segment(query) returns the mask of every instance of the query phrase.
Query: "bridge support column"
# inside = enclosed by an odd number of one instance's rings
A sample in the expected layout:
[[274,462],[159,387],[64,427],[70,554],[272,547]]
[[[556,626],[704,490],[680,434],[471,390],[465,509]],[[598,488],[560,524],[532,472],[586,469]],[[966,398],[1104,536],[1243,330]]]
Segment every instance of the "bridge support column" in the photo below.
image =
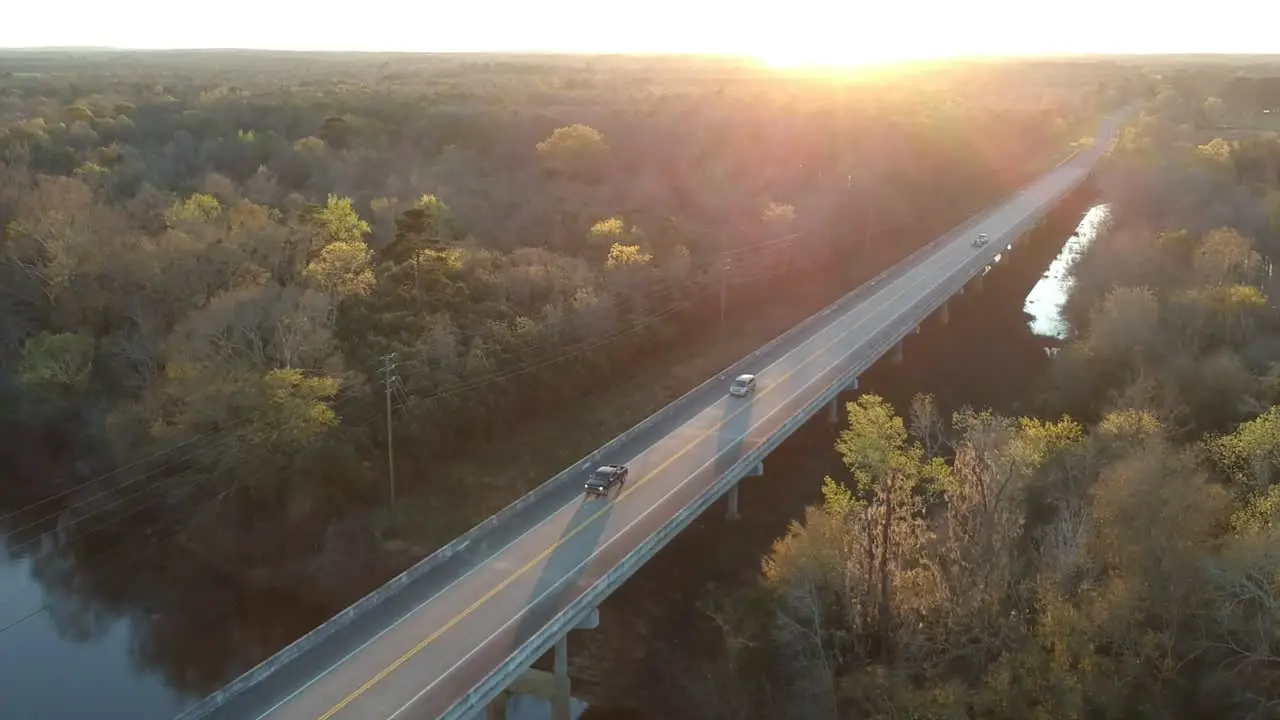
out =
[[[739,490],[741,482],[740,481],[731,486],[727,494],[727,519],[734,520],[740,519],[739,506]],[[764,474],[763,462],[761,461],[751,468],[743,477],[758,477]]]
[[[827,421],[831,424],[836,424],[839,420],[839,410],[840,402],[839,393],[827,404]],[[840,392],[859,390],[859,378],[855,376]]]
[[949,301],[944,301],[940,308],[940,322],[945,325],[949,324],[950,317],[949,310]]
[[554,690],[551,702],[551,720],[571,720],[571,708],[570,704],[571,692],[568,666],[567,633],[556,642],[554,650]]
[[917,324],[914,329],[913,333],[917,335],[921,334],[922,330],[921,329],[921,325]]
[[891,360],[894,364],[901,364],[903,361],[903,342],[899,341],[894,347],[892,351]]
[[[554,645],[553,671],[549,672],[531,667],[525,670],[511,681],[506,689],[486,707],[483,716],[486,720],[505,720],[508,698],[514,694],[540,698],[550,703],[552,720],[569,720],[572,710],[571,683],[568,672],[567,632]],[[573,626],[572,630],[589,630],[597,628],[600,622],[599,609],[595,608],[585,615]]]
[[984,284],[985,271],[984,273],[977,275],[974,280],[974,286],[976,291],[982,291]]

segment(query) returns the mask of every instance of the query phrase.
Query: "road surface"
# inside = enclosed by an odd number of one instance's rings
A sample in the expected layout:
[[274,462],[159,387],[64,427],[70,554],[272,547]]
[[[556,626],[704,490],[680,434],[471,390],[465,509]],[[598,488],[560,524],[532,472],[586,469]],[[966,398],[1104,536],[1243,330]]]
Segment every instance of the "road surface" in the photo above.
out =
[[[445,576],[430,573],[222,705],[206,717],[242,720],[360,720],[438,717],[638,544],[709,487],[724,472],[835,381],[855,360],[876,353],[876,335],[919,319],[908,316],[911,304],[937,287],[974,255],[993,256],[1007,231],[1038,211],[1040,205],[1091,169],[1090,157],[1080,157],[1055,169],[992,212],[915,265],[892,272],[791,343],[782,343],[759,363],[757,392],[746,398],[728,397],[727,392],[641,433],[606,462],[626,463],[631,471],[627,484],[606,498],[586,499],[572,488],[551,499],[543,517],[488,544],[485,555]],[[971,245],[975,233],[988,233],[992,244],[978,249]]]

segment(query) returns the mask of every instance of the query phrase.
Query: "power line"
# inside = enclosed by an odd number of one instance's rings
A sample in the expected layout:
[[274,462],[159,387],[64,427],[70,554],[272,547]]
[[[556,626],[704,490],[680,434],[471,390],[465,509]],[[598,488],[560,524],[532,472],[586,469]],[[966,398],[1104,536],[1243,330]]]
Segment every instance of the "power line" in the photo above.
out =
[[[153,468],[120,484],[102,489],[90,496],[65,507],[60,508],[10,531],[9,536],[17,535],[38,526],[67,512],[141,482],[166,470],[171,470],[198,456],[227,447],[256,430],[262,430],[267,423],[258,422],[245,428],[233,436],[224,438],[209,446],[199,448],[179,458]],[[118,498],[104,506],[98,508],[71,522],[76,524],[102,513],[132,498],[181,478],[188,473],[214,462],[216,458],[200,462],[193,468],[179,472],[174,476],[144,486],[122,498]],[[463,381],[452,387],[444,389],[424,399],[432,399],[451,395],[502,380],[514,374],[520,374],[534,368],[516,368],[517,372],[500,371],[469,381]],[[670,308],[657,316],[647,319],[604,339],[610,340],[649,326],[656,320],[670,313]],[[588,344],[588,348],[561,355],[559,361],[570,355],[579,354],[602,344],[598,341]],[[403,396],[405,392],[398,376],[393,376],[393,384]],[[214,434],[206,433],[183,444],[188,445],[195,440]],[[400,406],[407,406],[412,402],[407,396]],[[115,471],[101,477],[105,479],[120,472]],[[43,502],[30,504],[27,509],[38,506]],[[28,543],[21,543],[14,548],[21,547]],[[81,483],[81,488],[90,483]]]
[[[43,523],[117,492],[165,470],[173,470],[182,463],[207,453],[215,453],[199,461],[194,465],[174,473],[156,482],[141,486],[125,496],[116,498],[60,526],[59,531],[75,526],[107,511],[131,499],[173,483],[180,479],[217,463],[222,456],[215,451],[223,449],[254,431],[278,430],[281,426],[268,422],[260,422],[243,430],[235,437],[230,437],[187,454],[173,463],[156,467],[139,476],[62,508],[41,518],[6,533],[10,537],[14,537]],[[14,550],[19,549],[39,540],[40,536],[8,546]],[[96,525],[84,534],[86,535],[124,519],[117,519]],[[144,503],[124,515],[125,519],[141,508],[155,503]],[[364,423],[348,419],[344,424],[348,426],[359,426]]]
[[[792,244],[807,233],[800,232],[746,246],[736,247],[722,253],[709,271],[691,282],[683,282],[666,277],[657,277],[647,281],[642,292],[636,297],[635,290],[623,295],[622,299],[637,302],[651,302],[664,296],[680,295],[692,291],[697,292],[700,287],[718,281],[721,266],[726,255],[737,255],[776,245]],[[509,353],[545,344],[547,340],[546,336],[498,347],[501,351]],[[540,326],[544,329],[560,329],[564,324],[573,322],[574,318],[568,317],[549,323],[543,321]],[[420,358],[411,358],[401,361],[407,366],[422,364],[428,362]],[[751,263],[741,259],[732,260],[733,268],[743,268],[750,267]],[[729,285],[741,284],[742,280],[730,279]],[[752,277],[766,277],[771,273],[765,273]],[[767,257],[760,262],[767,261]]]
[[559,363],[583,355],[591,350],[649,327],[655,322],[678,311],[684,304],[680,304],[650,317],[628,328],[605,336],[597,340],[583,343],[573,350],[544,361],[532,363],[525,366],[502,371],[431,394],[413,399],[413,404],[449,396],[521,375]]
[[[672,283],[671,278],[657,278],[649,284],[656,292],[622,298],[651,303],[660,296],[687,293],[682,299],[657,312],[634,321],[631,327],[610,334],[545,361],[494,373],[472,381],[466,381],[424,397],[412,398],[408,395],[399,376],[385,376],[388,420],[389,465],[392,499],[394,503],[394,471],[392,467],[390,413],[392,391],[399,399],[397,406],[403,408],[417,403],[461,393],[566,361],[652,325],[697,300],[714,278],[705,277],[686,284]],[[263,425],[259,421],[208,446],[196,449],[175,460],[169,459],[139,476],[107,489],[8,533],[13,536],[74,509],[207,453],[216,454],[168,478],[146,486],[59,527],[60,532],[76,526],[125,502],[208,467],[222,459],[215,452]],[[228,434],[240,427],[259,419],[259,413],[236,418],[219,427],[184,440],[1,516],[1,522],[81,490],[211,437]],[[67,543],[78,542],[147,508],[172,499],[180,493],[176,491],[159,495],[149,502],[139,503],[123,515],[95,525],[68,539]],[[732,249],[724,256],[743,254],[776,244],[793,243],[798,234]],[[719,277],[721,292],[726,284],[737,285],[777,274],[767,270],[727,282],[724,272]],[[266,452],[267,448],[260,449],[221,469],[223,473],[250,462]],[[0,629],[0,634],[57,603],[53,601]],[[210,503],[205,502],[172,523],[193,517]],[[18,549],[43,538],[42,536],[11,546],[10,550]],[[197,476],[183,486],[195,489],[202,477]],[[523,345],[545,344],[545,338],[539,338]],[[508,353],[519,348],[518,344],[500,348]],[[116,547],[117,552],[133,544],[126,541]],[[149,536],[164,523],[145,531]],[[221,498],[226,492],[217,495],[213,500]]]
[[[155,531],[165,526],[177,526],[190,519],[221,498],[223,494],[217,494],[212,498],[196,506],[194,510],[167,523],[163,522],[145,531],[147,536],[153,535]],[[36,609],[0,627],[0,636],[15,627],[58,604],[68,598],[49,600]],[[131,567],[138,564],[143,559],[153,554],[161,547],[178,535],[177,530],[159,542],[155,543],[150,550],[133,556],[135,561],[123,567]],[[139,540],[135,538],[117,544],[104,555],[111,558],[136,545]],[[260,455],[266,455],[267,449],[263,448],[259,453],[250,455],[236,462],[232,467],[242,465],[252,460],[257,460]],[[68,543],[83,539],[83,535],[68,540]],[[99,560],[104,558],[100,555]]]
[[[124,496],[115,498],[83,515],[74,518],[68,522],[59,526],[58,530],[63,531],[76,526],[119,506],[127,501],[171,484],[219,461],[223,455],[216,454],[198,462],[193,466],[172,474],[154,483],[142,486]],[[91,503],[95,500],[119,491],[127,485],[137,482],[170,466],[162,466],[128,482],[94,495],[8,533],[8,537],[14,537],[47,521]],[[123,516],[95,525],[81,535],[82,537],[124,520],[142,509],[165,499],[163,495],[153,502],[140,504]],[[42,539],[39,535],[33,538],[8,546],[10,550],[19,550]],[[218,444],[200,449],[184,457],[183,460],[190,460],[201,454],[220,449]]]
[[[641,316],[622,328],[617,328],[604,337],[614,339],[625,336],[652,325],[657,320],[663,318],[688,305],[699,297],[699,285],[687,286],[677,295],[678,299],[657,311]],[[478,386],[502,379],[516,368],[506,368],[475,378],[462,380],[452,386],[441,389],[438,393],[453,394],[458,388]],[[568,344],[559,348],[549,347],[552,352],[559,350],[555,357],[560,358],[568,354],[580,354],[580,348],[592,349],[601,345],[600,338],[596,338]],[[549,345],[544,338],[522,343],[524,349]],[[424,357],[401,362],[403,366],[421,365],[430,362]],[[527,365],[540,365],[545,361],[541,358],[533,358],[528,361]],[[501,352],[508,351],[509,346],[499,346],[495,349]]]
[[[548,362],[540,362],[499,372],[445,389],[424,397],[412,398],[406,394],[399,376],[393,373],[387,389],[387,403],[390,407],[390,395],[393,389],[403,398],[396,406],[404,409],[420,402],[449,396],[504,380],[584,354],[590,350],[647,327],[680,307],[673,307],[656,316],[648,318],[628,328],[561,355]],[[169,477],[141,487],[125,496],[117,498],[62,526],[62,530],[82,523],[130,500],[168,485],[216,462],[219,458],[215,455],[199,461],[194,467],[180,471]],[[137,483],[166,469],[172,469],[174,465],[162,465],[124,483],[101,491],[81,501],[22,526],[11,532],[11,536],[20,534],[58,516]],[[184,456],[179,462],[194,459],[199,455],[214,452],[233,443],[238,437],[231,437],[210,446],[200,448]],[[165,499],[161,497],[150,503],[143,503],[119,518],[93,526],[83,534],[90,534],[129,517],[141,509]],[[11,549],[18,549],[39,540],[39,537],[13,545]],[[394,503],[394,470],[391,466],[389,482]],[[240,437],[261,428],[260,424],[245,429]],[[389,464],[393,462],[389,440]]]
[[[648,287],[658,287],[659,291],[648,298],[640,297],[641,301],[653,301],[659,296],[685,293],[681,299],[656,313],[640,318],[627,327],[596,340],[583,342],[578,347],[549,359],[499,371],[471,380],[465,380],[424,397],[414,399],[408,398],[398,377],[386,388],[389,394],[393,384],[402,398],[398,406],[403,408],[419,402],[446,397],[482,387],[568,360],[620,338],[651,326],[657,321],[692,303],[715,278],[706,277],[683,286],[673,286],[668,278],[659,278]],[[198,435],[30,504],[0,517],[0,521],[8,519],[97,483],[204,439],[220,434],[230,433],[238,427],[259,419],[259,413],[234,419],[221,427]],[[88,498],[59,509],[8,533],[16,535],[57,517],[69,510],[81,506],[181,464],[199,455],[228,445],[254,430],[261,429],[264,423],[256,422],[208,447],[202,447],[175,460],[171,459],[124,483],[98,492]],[[74,522],[82,522],[127,500],[175,479],[152,484],[96,510]],[[507,353],[547,343],[544,337],[519,344],[500,346],[499,349]],[[738,285],[775,274],[767,271],[736,279],[729,285]],[[741,250],[794,240],[799,234],[789,236],[734,250]],[[178,473],[178,478],[209,463],[203,461],[194,468]],[[410,360],[405,364],[426,363],[424,359]],[[720,284],[722,292],[726,281],[721,272]]]
[[16,510],[0,516],[1,522],[57,499],[75,492],[87,486],[110,478],[126,470],[138,466],[207,437],[226,431],[233,427],[249,420],[253,416],[242,416],[229,422],[226,427],[215,429],[187,439],[110,471],[70,487]]
[[[237,436],[225,438],[210,446],[199,448],[170,463],[162,464],[119,484],[101,490],[90,496],[46,514],[39,518],[6,532],[10,536],[19,534],[58,517],[68,510],[84,505],[140,482],[164,470],[169,469],[210,450],[225,446],[238,439],[259,426],[252,426],[239,432]],[[5,517],[11,517],[43,504],[42,500]],[[97,481],[105,480],[121,472],[117,470],[99,477]],[[206,433],[182,444],[188,445],[198,439],[212,435],[214,433]],[[60,492],[59,497],[67,496],[72,490]],[[76,486],[80,489],[91,483],[86,482]],[[135,462],[130,466],[137,466],[141,462]]]
[[[10,512],[0,517],[0,523],[25,513],[55,500],[65,497],[96,483],[101,483],[127,470],[141,465],[204,439],[236,431],[238,437],[262,426],[261,418],[262,412],[248,414],[229,420],[220,427],[193,436],[107,472],[101,474]],[[169,460],[144,474],[143,479],[173,464],[179,464],[194,455],[204,451],[203,447],[174,461]],[[8,532],[12,534],[57,516],[68,508],[63,507],[39,520]],[[285,368],[306,373],[319,372],[305,369]],[[251,425],[240,430],[236,428],[255,420]],[[218,442],[228,442],[237,438],[229,437]],[[136,478],[123,484],[132,484],[141,478]],[[99,496],[95,494],[89,500]]]
[[[66,545],[81,542],[90,535],[120,522],[147,508],[154,507],[179,495],[181,490],[158,495],[147,502],[140,503],[123,515],[112,520],[98,524],[83,532],[67,537],[62,541]],[[273,450],[269,447],[260,447],[220,470],[224,473],[269,455]],[[154,490],[161,486],[216,463],[221,458],[212,458],[181,472],[161,483],[157,483],[142,490]],[[43,534],[23,542],[9,546],[9,550],[16,550],[44,539]],[[353,425],[359,425],[373,419],[377,412],[372,412],[351,421]],[[175,522],[195,516],[205,505],[199,505],[192,511],[178,516]],[[58,528],[56,532],[64,532],[88,517],[77,519]],[[195,489],[200,483],[202,478],[198,476],[181,487]],[[134,542],[127,540],[119,544],[120,548],[131,546]],[[233,489],[237,483],[233,482],[228,489]],[[129,497],[135,497],[142,492],[138,492]],[[152,528],[144,532],[149,533],[156,528]],[[222,493],[217,496],[221,497],[226,493]],[[202,479],[207,481],[209,476]]]
[[[648,303],[661,299],[684,296],[689,292],[696,289],[703,280],[701,279],[686,283],[674,284],[667,278],[660,278],[646,282],[645,288],[656,288],[653,292],[649,292],[637,297],[631,297],[632,301]],[[547,344],[548,337],[544,336],[508,344],[500,345],[496,348],[509,354],[530,348]],[[576,318],[570,316],[561,318],[551,322],[541,321],[539,326],[542,330],[554,332],[561,330],[575,322]],[[422,365],[429,361],[420,358],[412,358],[401,361],[406,366]],[[471,339],[482,339],[478,334]]]
[[[641,319],[631,327],[588,343],[570,352],[563,353],[550,360],[500,372],[474,382],[465,382],[454,388],[449,388],[425,397],[412,398],[407,395],[399,377],[390,373],[390,358],[385,359],[388,369],[385,377],[388,421],[390,417],[391,397],[393,391],[399,399],[398,407],[404,408],[412,404],[455,394],[537,370],[576,357],[619,338],[650,326],[659,320],[688,305],[699,293],[695,293],[694,298],[685,297],[684,302],[675,303],[663,311]],[[218,461],[219,457],[212,457],[165,480],[141,488],[137,491],[93,511],[58,529],[62,530],[77,525],[121,503],[193,473]],[[81,541],[88,536],[105,528],[118,523],[144,509],[174,498],[179,492],[172,492],[157,496],[152,502],[139,503],[122,516],[96,525],[68,539],[68,543]],[[222,432],[228,432],[231,428],[253,418],[246,415],[223,428],[205,433],[117,469],[99,478],[105,479],[125,470],[162,456],[168,452]],[[184,456],[179,462],[190,460],[201,454],[216,450],[230,443],[234,438],[228,438],[213,445],[196,450]],[[57,603],[53,601],[0,629],[0,634]],[[257,458],[267,448],[263,448],[222,469],[223,473]],[[767,271],[736,279],[732,284],[743,284],[752,280],[771,276],[777,273]],[[163,465],[129,481],[125,485],[136,483],[164,469]],[[205,502],[180,519],[193,517],[209,504]],[[97,494],[70,507],[82,506],[108,493]],[[695,283],[680,289],[693,290],[710,283]],[[389,447],[389,466],[391,461],[391,427],[388,423]],[[185,484],[194,489],[201,478],[197,477]],[[19,548],[42,538],[34,538],[11,548]],[[390,478],[394,503],[394,473],[392,468]],[[116,546],[118,551],[130,546],[129,541]],[[22,529],[29,528],[44,520],[26,525]],[[722,291],[726,281],[722,276],[720,284]],[[48,501],[48,498],[40,503],[33,503],[28,509]],[[148,529],[148,536],[156,530],[158,526]],[[61,497],[67,494],[75,488],[62,492]],[[81,487],[88,485],[91,481],[76,486]],[[252,428],[246,428],[243,432],[248,433]],[[224,492],[213,499],[222,498]],[[111,490],[119,490],[120,485]],[[6,518],[18,513],[10,513]]]
[[[693,282],[681,285],[672,286],[669,280],[663,279],[650,283],[651,287],[656,285],[660,289],[648,297],[641,297],[641,301],[652,301],[664,296],[673,296],[679,298],[680,302],[671,304],[652,314],[665,317],[673,306],[690,304],[701,296],[701,292],[719,284],[722,280],[723,271],[709,273]],[[743,276],[735,275],[734,270],[752,267],[752,263],[739,260],[731,263],[728,285],[733,286],[779,274],[771,265],[763,261],[759,264],[765,271]],[[501,345],[497,349],[506,353],[546,344],[547,338],[543,337],[508,345]],[[541,327],[560,330],[564,324],[573,322],[575,318],[567,318],[551,323],[544,323]],[[401,361],[406,366],[425,364],[427,360],[419,358]],[[648,318],[641,318],[636,324],[647,326],[650,322]],[[792,239],[795,235],[782,239]]]
[[[551,359],[501,371],[470,381],[465,381],[426,396],[414,398],[404,397],[397,407],[406,408],[428,401],[454,395],[522,375],[572,359],[597,348],[649,327],[659,320],[681,309],[686,303],[676,303],[657,314],[643,318],[632,326],[580,345]],[[217,456],[201,461],[195,466],[152,484],[146,485],[123,497],[118,498],[72,521],[63,528],[80,524],[125,502],[178,480],[217,461]],[[114,487],[102,490],[87,498],[20,527],[8,534],[15,535],[33,528],[66,512],[90,503],[128,486],[133,485],[166,469],[172,469],[174,465],[162,465]],[[263,427],[260,423],[244,429],[239,436],[226,438],[211,446],[200,448],[184,456],[179,462],[193,459],[197,456],[219,450],[252,431]],[[145,507],[160,501],[163,497],[151,503],[144,503],[114,521],[119,522]],[[392,386],[402,385],[398,376],[393,376],[387,389],[389,406]],[[109,520],[86,531],[86,535],[113,524]],[[18,549],[40,539],[34,538],[11,547]],[[390,479],[392,497],[394,498],[394,475]]]

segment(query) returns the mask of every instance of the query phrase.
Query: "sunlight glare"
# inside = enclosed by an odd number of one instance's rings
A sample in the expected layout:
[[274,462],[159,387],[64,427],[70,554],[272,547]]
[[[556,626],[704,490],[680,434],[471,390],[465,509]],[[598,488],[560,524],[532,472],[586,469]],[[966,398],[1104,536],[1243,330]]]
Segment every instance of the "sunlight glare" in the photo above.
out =
[[900,65],[913,63],[925,59],[907,53],[897,54],[890,53],[880,54],[864,52],[850,52],[834,48],[828,49],[812,48],[805,51],[771,52],[756,54],[756,59],[768,69],[780,71],[805,71],[831,75],[872,75],[891,70]]
[[[816,9],[789,18],[771,18],[775,26],[752,55],[768,68],[780,70],[810,70],[834,74],[864,74],[900,64],[965,54],[975,48],[965,46],[968,35],[955,33],[951,22],[940,22],[935,25],[901,30],[911,26],[903,8],[878,6],[854,10],[849,8],[821,13]],[[792,0],[799,5],[816,4],[816,0]],[[823,18],[822,24],[814,24],[812,18]]]

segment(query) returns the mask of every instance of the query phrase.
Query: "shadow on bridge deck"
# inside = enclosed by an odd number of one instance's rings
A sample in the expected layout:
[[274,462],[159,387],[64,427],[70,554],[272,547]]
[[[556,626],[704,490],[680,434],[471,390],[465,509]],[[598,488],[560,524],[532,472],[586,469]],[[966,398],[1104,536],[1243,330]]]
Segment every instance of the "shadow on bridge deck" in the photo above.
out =
[[509,638],[508,653],[514,653],[530,638],[549,623],[567,603],[597,580],[604,569],[589,567],[589,559],[596,549],[614,511],[614,504],[636,478],[632,477],[620,487],[614,487],[606,498],[583,497],[545,561],[528,599],[528,610]]

